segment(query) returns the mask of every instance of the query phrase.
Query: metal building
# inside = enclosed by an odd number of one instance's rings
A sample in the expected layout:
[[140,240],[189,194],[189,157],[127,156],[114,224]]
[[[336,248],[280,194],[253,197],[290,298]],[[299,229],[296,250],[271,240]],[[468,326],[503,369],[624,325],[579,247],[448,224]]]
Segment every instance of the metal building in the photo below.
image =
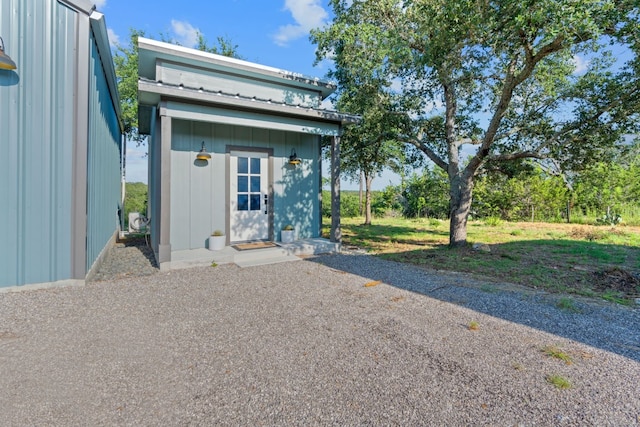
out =
[[0,290],[15,287],[39,287],[64,284],[81,284],[93,272],[117,235],[121,206],[122,130],[116,81],[104,17],[88,0],[2,0],[0,7],[0,36],[4,43],[4,54],[15,63],[15,68],[0,65],[0,172]]

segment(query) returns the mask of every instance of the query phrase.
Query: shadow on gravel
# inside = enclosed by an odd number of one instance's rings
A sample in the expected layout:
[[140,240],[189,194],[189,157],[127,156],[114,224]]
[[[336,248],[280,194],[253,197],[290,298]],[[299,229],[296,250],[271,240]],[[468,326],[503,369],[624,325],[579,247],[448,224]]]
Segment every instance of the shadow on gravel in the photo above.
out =
[[153,251],[148,245],[144,237],[131,237],[120,240],[111,248],[107,256],[98,270],[97,274],[93,277],[92,281],[98,281],[111,280],[125,277],[144,276],[157,273],[159,269],[156,263]]
[[358,275],[371,280],[378,280],[395,287],[468,308],[497,318],[531,327],[542,331],[621,355],[640,362],[640,310],[607,303],[577,298],[573,300],[572,310],[560,308],[560,295],[525,289],[503,288],[494,283],[486,283],[462,274],[432,272],[412,265],[389,261],[371,255],[355,254],[335,254],[306,259],[334,269]]

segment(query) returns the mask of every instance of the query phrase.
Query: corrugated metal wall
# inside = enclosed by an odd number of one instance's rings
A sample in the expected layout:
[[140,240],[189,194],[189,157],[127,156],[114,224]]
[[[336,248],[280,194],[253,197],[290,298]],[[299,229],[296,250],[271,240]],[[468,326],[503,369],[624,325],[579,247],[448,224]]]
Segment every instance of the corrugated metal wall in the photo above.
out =
[[120,161],[121,155],[119,123],[115,107],[109,93],[107,82],[98,50],[92,34],[91,44],[89,103],[89,128],[87,182],[87,250],[86,269],[90,269],[118,227],[118,211],[121,207],[120,188]]
[[72,185],[74,125],[74,85],[76,69],[74,61],[76,42],[75,32],[78,14],[54,0],[3,0],[0,4],[0,35],[4,40],[6,51],[17,64],[18,70],[0,72],[0,201],[0,287],[36,283],[51,282],[70,278]]

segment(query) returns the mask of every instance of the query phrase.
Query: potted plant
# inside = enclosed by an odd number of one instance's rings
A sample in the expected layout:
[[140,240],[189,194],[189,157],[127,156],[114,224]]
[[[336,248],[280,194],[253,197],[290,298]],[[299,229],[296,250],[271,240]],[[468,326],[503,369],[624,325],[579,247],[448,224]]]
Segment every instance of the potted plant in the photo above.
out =
[[223,249],[226,245],[226,239],[224,233],[220,230],[215,230],[211,235],[208,240],[209,250],[214,251]]
[[284,227],[281,231],[281,242],[284,243],[290,243],[294,240],[295,236],[294,237],[295,231],[293,226],[289,224]]

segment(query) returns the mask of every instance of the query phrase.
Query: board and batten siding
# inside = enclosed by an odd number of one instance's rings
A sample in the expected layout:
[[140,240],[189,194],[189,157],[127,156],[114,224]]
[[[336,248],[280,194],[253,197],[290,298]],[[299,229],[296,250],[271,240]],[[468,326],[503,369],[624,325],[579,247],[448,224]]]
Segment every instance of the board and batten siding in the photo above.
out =
[[[228,214],[225,196],[227,181],[226,160],[227,146],[266,149],[273,149],[273,176],[271,201],[274,214],[273,221],[274,239],[279,240],[279,232],[285,224],[295,225],[299,238],[320,237],[320,200],[319,196],[320,182],[320,137],[316,135],[231,125],[174,119],[172,125],[171,168],[171,250],[175,251],[202,248],[213,230],[224,230]],[[207,166],[195,161],[196,153],[200,150],[203,140],[212,157]],[[302,164],[295,167],[287,163],[293,148],[302,160]]]
[[5,50],[19,66],[15,71],[0,70],[0,139],[3,154],[0,158],[0,265],[0,287],[65,280],[71,277],[71,224],[74,123],[74,88],[77,70],[75,61],[77,12],[55,1],[31,0],[2,0],[0,10],[0,32],[5,44]]
[[119,223],[118,211],[122,209],[121,202],[121,138],[119,122],[113,99],[110,95],[107,81],[98,48],[92,33],[91,40],[91,47],[89,91],[89,128],[87,170],[87,245],[86,270],[90,269],[113,237]]

